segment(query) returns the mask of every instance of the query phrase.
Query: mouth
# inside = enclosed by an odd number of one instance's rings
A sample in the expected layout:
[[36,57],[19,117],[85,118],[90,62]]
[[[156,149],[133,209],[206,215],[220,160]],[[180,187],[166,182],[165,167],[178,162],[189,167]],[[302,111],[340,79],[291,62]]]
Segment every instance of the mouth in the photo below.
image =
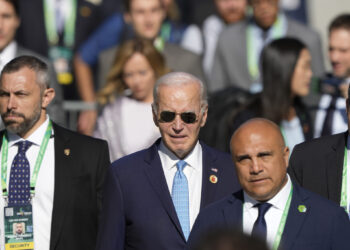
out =
[[259,178],[255,179],[249,180],[250,183],[256,184],[260,184],[265,182],[266,180],[267,182],[267,178]]

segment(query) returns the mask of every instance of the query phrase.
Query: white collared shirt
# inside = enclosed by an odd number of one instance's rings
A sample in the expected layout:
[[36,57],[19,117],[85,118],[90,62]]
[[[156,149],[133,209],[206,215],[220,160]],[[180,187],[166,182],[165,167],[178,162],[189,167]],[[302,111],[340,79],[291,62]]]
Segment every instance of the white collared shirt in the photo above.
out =
[[[198,215],[200,208],[201,199],[202,181],[202,150],[201,146],[198,141],[195,146],[191,152],[183,159],[187,164],[183,171],[186,177],[188,182],[190,213],[190,228],[192,229],[195,220]],[[158,151],[162,165],[162,166],[170,194],[171,196],[172,190],[173,180],[177,169],[176,164],[180,159],[173,153],[164,145],[162,140]]]
[[16,57],[17,45],[18,44],[14,41],[12,41],[4,48],[0,54],[0,72],[1,72],[4,66],[10,61]]
[[[32,201],[33,213],[34,246],[35,250],[46,250],[50,249],[51,222],[53,205],[54,189],[54,165],[55,161],[54,152],[54,138],[52,137],[49,141],[47,147],[40,169],[35,189],[35,196]],[[49,121],[49,117],[47,116],[46,121],[26,139],[34,144],[26,151],[26,156],[29,162],[31,177],[40,147],[46,131]],[[18,147],[14,144],[22,140],[18,135],[9,132],[8,154],[7,175],[7,184],[8,186],[11,168],[11,164],[18,151]],[[0,197],[0,241],[1,239],[0,249],[4,250],[4,226],[3,222],[4,214],[3,216],[4,208],[4,198]],[[2,158],[1,153],[3,152],[1,147],[0,154],[0,158]]]
[[[282,216],[285,207],[291,190],[291,181],[288,175],[287,176],[288,180],[284,187],[271,199],[267,202],[272,205],[265,215],[265,219],[267,227],[267,244],[272,247],[275,239]],[[250,235],[252,231],[255,222],[258,216],[258,208],[253,206],[258,203],[259,203],[244,192],[244,196],[243,215],[243,231]]]

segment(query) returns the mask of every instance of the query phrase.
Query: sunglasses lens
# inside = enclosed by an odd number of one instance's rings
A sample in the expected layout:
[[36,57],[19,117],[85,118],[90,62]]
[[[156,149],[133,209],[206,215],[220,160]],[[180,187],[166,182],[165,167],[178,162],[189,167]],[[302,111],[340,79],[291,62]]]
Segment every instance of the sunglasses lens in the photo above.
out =
[[186,113],[181,113],[181,117],[182,121],[189,124],[194,123],[196,122],[196,118],[197,118],[195,113],[191,112],[184,112]]
[[162,111],[160,114],[160,120],[164,122],[170,122],[174,120],[175,119],[175,115],[177,115],[173,112],[167,111]]

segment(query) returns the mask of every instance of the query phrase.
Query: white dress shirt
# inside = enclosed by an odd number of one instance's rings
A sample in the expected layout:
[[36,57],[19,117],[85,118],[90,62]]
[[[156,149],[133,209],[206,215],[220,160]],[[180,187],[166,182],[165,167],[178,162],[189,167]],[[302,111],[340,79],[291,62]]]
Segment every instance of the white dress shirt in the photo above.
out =
[[17,45],[18,44],[14,41],[12,41],[1,51],[0,56],[0,72],[1,72],[4,66],[10,61],[16,57]]
[[[272,247],[275,239],[282,216],[285,207],[290,193],[291,187],[291,182],[289,177],[287,174],[288,180],[284,186],[274,197],[267,202],[272,205],[265,215],[265,219],[267,227],[267,244]],[[244,192],[244,196],[243,215],[243,231],[250,235],[252,231],[255,222],[258,216],[258,208],[253,206],[258,203],[259,203]]]
[[[187,164],[183,171],[187,179],[188,183],[189,196],[190,228],[192,229],[195,220],[198,215],[200,208],[201,199],[202,181],[202,150],[201,146],[198,141],[193,150],[183,159]],[[180,159],[173,153],[164,145],[162,140],[158,151],[162,165],[162,166],[170,194],[171,196],[172,190],[173,180],[177,169],[176,164]]]
[[[54,165],[55,161],[54,152],[54,138],[52,137],[49,141],[47,147],[38,175],[37,182],[35,188],[35,196],[32,201],[33,214],[34,250],[46,250],[50,249],[51,222],[53,205],[54,189]],[[30,173],[32,175],[39,150],[49,122],[49,117],[47,116],[46,121],[26,139],[34,144],[25,153],[30,165]],[[8,133],[9,137],[8,150],[7,177],[7,184],[8,186],[12,162],[18,151],[18,147],[14,144],[24,139],[15,134]],[[0,239],[1,237],[0,249],[4,250],[4,205],[4,199],[2,196],[0,199]],[[1,147],[0,158],[1,158],[2,149]]]

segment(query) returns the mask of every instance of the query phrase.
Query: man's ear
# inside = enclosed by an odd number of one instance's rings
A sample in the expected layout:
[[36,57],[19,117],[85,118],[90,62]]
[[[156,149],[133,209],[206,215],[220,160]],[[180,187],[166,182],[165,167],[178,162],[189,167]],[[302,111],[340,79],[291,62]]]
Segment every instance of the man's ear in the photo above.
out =
[[47,107],[51,102],[54,99],[55,95],[55,90],[52,88],[49,88],[45,89],[43,94],[42,97],[42,107],[46,109]]
[[158,127],[159,127],[159,124],[157,114],[155,112],[153,107],[152,106],[152,111],[154,124]]

